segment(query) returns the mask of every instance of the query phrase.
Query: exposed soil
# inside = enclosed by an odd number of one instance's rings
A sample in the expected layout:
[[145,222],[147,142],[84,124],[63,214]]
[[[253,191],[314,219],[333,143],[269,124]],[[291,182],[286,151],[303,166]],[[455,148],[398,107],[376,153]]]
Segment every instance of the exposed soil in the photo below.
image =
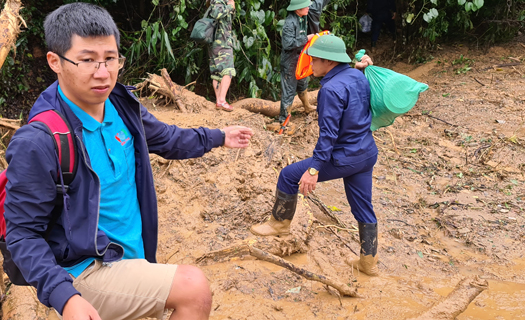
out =
[[[317,226],[308,246],[285,259],[311,271],[332,276],[343,282],[357,285],[360,298],[336,297],[321,284],[307,280],[281,267],[249,257],[228,259],[224,261],[200,263],[209,278],[214,294],[211,319],[407,319],[425,311],[442,296],[447,295],[463,276],[476,274],[489,281],[489,287],[457,319],[525,319],[525,261],[523,245],[525,234],[524,198],[525,138],[525,69],[522,65],[493,67],[523,61],[525,46],[518,42],[483,52],[460,46],[447,48],[434,54],[434,59],[418,67],[401,63],[389,67],[428,84],[430,88],[408,114],[397,119],[393,126],[374,132],[380,151],[374,174],[373,202],[379,222],[379,251],[381,276],[373,278],[352,271],[343,261],[347,258],[354,258],[359,249],[356,232],[340,230],[337,235]],[[219,148],[198,159],[169,162],[152,155],[161,220],[158,259],[161,263],[196,264],[196,259],[208,252],[225,248],[255,238],[248,230],[251,225],[265,220],[270,215],[278,172],[287,164],[310,157],[318,136],[317,116],[296,114],[292,119],[297,128],[293,134],[279,136],[265,129],[272,119],[240,109],[227,113],[205,108],[184,115],[170,106],[159,108],[148,98],[144,103],[160,120],[183,127],[222,127],[235,124],[250,126],[256,131],[249,148],[241,151]],[[315,194],[350,229],[356,224],[345,197],[342,181],[337,180],[318,184]],[[314,216],[327,225],[330,221],[314,203],[310,202]]]
[[[252,224],[264,221],[270,215],[278,174],[285,165],[310,157],[318,137],[317,114],[292,116],[294,131],[280,136],[267,129],[273,119],[238,108],[231,113],[214,110],[212,104],[201,97],[186,102],[190,112],[183,113],[152,98],[143,98],[142,102],[160,120],[188,128],[200,126],[218,128],[236,124],[250,126],[255,132],[250,147],[244,150],[217,148],[201,158],[170,162],[152,154],[151,161],[156,181],[160,218],[158,262],[199,265],[209,278],[214,295],[211,319],[404,319],[416,317],[449,293],[464,276],[478,275],[490,284],[457,319],[525,319],[525,256],[524,176],[525,162],[525,69],[521,64],[525,55],[525,45],[517,41],[503,47],[494,47],[486,51],[476,51],[463,46],[449,47],[435,53],[433,60],[419,66],[402,63],[386,66],[428,84],[431,88],[422,94],[417,105],[393,124],[374,133],[380,152],[374,172],[373,202],[379,222],[379,277],[372,278],[352,270],[344,261],[359,251],[356,222],[351,213],[340,180],[319,183],[314,193],[347,228],[325,227],[334,223],[313,200],[306,200],[317,222],[311,225],[308,241],[302,238],[271,239],[265,243],[265,249],[283,256],[295,265],[316,273],[326,275],[358,288],[359,298],[339,297],[335,291],[317,282],[309,281],[286,269],[236,252],[222,259],[198,259],[205,254],[257,239],[248,230]],[[304,230],[309,220],[303,216],[295,220],[294,230]],[[384,48],[373,57],[381,67],[381,58],[388,54]],[[50,320],[54,313],[46,311]]]

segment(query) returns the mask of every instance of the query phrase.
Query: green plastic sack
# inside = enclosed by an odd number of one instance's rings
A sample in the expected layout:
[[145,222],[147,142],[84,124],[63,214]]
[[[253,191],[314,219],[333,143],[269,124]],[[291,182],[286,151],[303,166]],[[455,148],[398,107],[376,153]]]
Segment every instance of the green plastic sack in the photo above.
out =
[[[371,91],[371,97],[370,102],[372,114],[372,119],[371,130],[374,131],[380,128],[393,124],[395,118],[411,110],[418,100],[420,93],[428,90],[428,85],[417,81],[407,76],[388,69],[371,65],[365,68],[364,72],[365,76],[369,82]],[[366,50],[361,49],[355,56],[356,60],[360,61]]]
[[203,18],[200,19],[196,22],[190,35],[190,39],[198,43],[210,44],[214,41],[214,37],[217,24],[216,20],[211,18],[207,18],[209,12],[211,8],[211,5],[206,12]]

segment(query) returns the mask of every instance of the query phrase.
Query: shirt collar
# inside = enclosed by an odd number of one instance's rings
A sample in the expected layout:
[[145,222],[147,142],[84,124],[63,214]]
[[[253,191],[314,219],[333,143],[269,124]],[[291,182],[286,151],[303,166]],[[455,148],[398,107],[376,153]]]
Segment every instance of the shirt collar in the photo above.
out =
[[[102,124],[100,123],[87,113],[79,107],[66,97],[61,89],[60,85],[58,85],[58,91],[61,97],[79,119],[82,123],[84,128],[89,131],[93,132],[100,128]],[[103,123],[109,125],[114,121],[116,110],[108,98],[105,102],[104,118]]]
[[335,75],[346,69],[351,68],[349,64],[345,63],[340,63],[328,72],[323,78],[320,83],[321,87],[322,86],[327,82],[332,79]]

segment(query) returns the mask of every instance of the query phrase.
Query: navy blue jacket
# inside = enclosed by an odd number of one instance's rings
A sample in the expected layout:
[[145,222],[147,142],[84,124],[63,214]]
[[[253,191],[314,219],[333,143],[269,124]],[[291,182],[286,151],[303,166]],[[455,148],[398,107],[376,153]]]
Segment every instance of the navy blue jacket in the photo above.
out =
[[318,141],[314,150],[312,167],[319,171],[328,160],[339,166],[355,164],[377,154],[378,150],[370,129],[372,116],[370,109],[370,87],[368,81],[362,72],[351,67],[347,64],[339,64],[326,74],[320,83],[322,87],[319,91],[317,101],[318,121],[320,132]]
[[[12,139],[6,152],[6,158],[9,163],[6,173],[8,180],[6,188],[5,215],[7,226],[6,242],[14,261],[20,269],[26,281],[37,288],[38,298],[44,305],[54,307],[60,314],[68,299],[79,292],[72,286],[72,279],[62,267],[72,266],[89,257],[94,257],[107,262],[117,261],[123,257],[123,247],[111,242],[103,231],[98,230],[100,191],[100,180],[92,168],[82,137],[82,123],[59,96],[56,81],[39,96],[30,113],[29,119],[46,110],[55,109],[62,113],[70,124],[77,149],[77,160],[78,166],[75,178],[70,186],[66,206],[51,233],[48,244],[42,236],[49,222],[57,193],[56,189],[58,161],[53,140],[38,123],[24,126],[18,130]],[[222,135],[219,129],[211,130],[206,128],[192,129],[183,129],[159,121],[142,106],[128,88],[118,83],[109,97],[134,139],[136,160],[136,177],[137,193],[128,196],[138,197],[142,220],[142,233],[146,260],[156,262],[158,227],[157,201],[148,153],[154,153],[168,159],[183,159],[199,157],[213,148],[222,145]]]

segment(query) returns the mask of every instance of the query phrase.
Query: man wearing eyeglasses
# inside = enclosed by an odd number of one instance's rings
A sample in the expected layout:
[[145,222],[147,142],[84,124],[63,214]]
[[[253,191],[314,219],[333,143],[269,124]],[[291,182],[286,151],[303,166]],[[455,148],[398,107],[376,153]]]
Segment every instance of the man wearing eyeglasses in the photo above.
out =
[[78,2],[61,6],[47,17],[44,24],[46,40],[49,48],[47,55],[48,64],[58,77],[57,81],[43,92],[33,106],[29,118],[47,110],[55,110],[65,118],[71,129],[75,144],[77,164],[75,178],[68,187],[64,207],[46,242],[43,235],[50,220],[57,193],[57,175],[60,171],[52,138],[37,125],[27,125],[19,129],[12,139],[6,153],[8,162],[5,213],[7,224],[7,246],[26,281],[37,288],[39,300],[44,304],[55,308],[65,320],[162,318],[166,309],[174,309],[169,319],[208,319],[211,306],[211,294],[206,277],[200,269],[185,265],[165,265],[156,263],[158,227],[157,204],[149,153],[155,153],[169,159],[198,158],[215,147],[246,148],[253,133],[251,129],[239,126],[213,130],[205,128],[183,129],[160,122],[142,106],[126,86],[117,83],[118,72],[126,60],[119,55],[119,32],[108,11],[95,5]]

